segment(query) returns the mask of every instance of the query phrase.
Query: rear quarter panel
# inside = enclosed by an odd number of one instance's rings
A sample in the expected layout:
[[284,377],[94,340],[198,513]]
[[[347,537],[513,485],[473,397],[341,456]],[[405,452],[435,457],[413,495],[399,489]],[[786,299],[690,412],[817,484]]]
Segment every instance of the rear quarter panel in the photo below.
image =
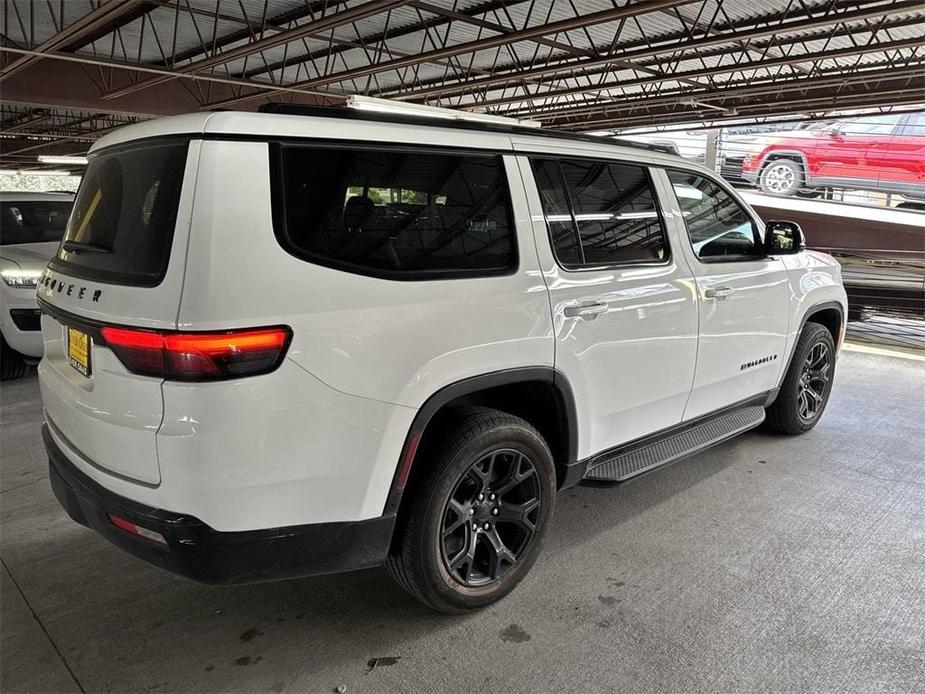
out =
[[[283,324],[292,327],[293,337],[284,366],[275,374],[202,388],[164,383],[165,420],[157,439],[166,482],[173,468],[191,460],[206,460],[203,475],[222,457],[235,462],[226,472],[229,499],[242,489],[269,495],[252,527],[366,518],[381,514],[414,413],[436,390],[469,377],[522,366],[552,366],[554,348],[548,296],[538,263],[522,189],[513,158],[506,162],[517,234],[519,269],[506,276],[452,280],[402,281],[363,276],[306,262],[286,252],[274,236],[267,142],[207,141],[202,143],[185,281],[178,319],[179,329],[202,330]],[[222,512],[218,494],[213,507],[223,526],[242,522]],[[471,133],[459,145],[475,146]]]

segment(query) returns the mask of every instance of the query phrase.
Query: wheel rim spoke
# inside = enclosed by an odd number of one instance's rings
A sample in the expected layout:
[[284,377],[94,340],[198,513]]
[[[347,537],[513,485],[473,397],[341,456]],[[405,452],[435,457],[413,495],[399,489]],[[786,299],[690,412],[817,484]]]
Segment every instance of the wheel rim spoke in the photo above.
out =
[[498,522],[512,523],[518,525],[528,532],[533,532],[535,525],[528,516],[539,506],[538,500],[533,499],[518,505],[503,505],[498,516]]
[[490,546],[491,552],[489,562],[489,575],[492,580],[496,580],[502,573],[504,564],[513,565],[516,561],[516,557],[505,545],[495,528],[483,534],[483,536]]
[[452,558],[447,561],[451,571],[464,570],[462,574],[468,581],[471,576],[478,542],[478,534],[468,529],[466,531],[466,542],[462,550]]
[[510,468],[510,473],[497,489],[497,494],[502,498],[516,487],[535,474],[535,470],[530,462],[525,456],[519,455]]
[[456,517],[450,522],[445,521],[443,535],[445,537],[454,533],[469,520],[469,513],[468,508],[472,505],[468,504],[463,504],[455,499],[450,498],[448,510],[455,514]]

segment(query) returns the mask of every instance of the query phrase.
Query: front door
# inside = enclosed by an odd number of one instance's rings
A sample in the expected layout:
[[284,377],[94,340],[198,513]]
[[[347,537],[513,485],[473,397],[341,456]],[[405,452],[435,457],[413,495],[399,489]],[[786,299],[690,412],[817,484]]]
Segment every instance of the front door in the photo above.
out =
[[790,293],[787,271],[781,259],[765,256],[757,218],[722,184],[700,173],[671,169],[665,172],[672,223],[677,223],[689,241],[683,249],[690,259],[696,282],[700,321],[698,354],[693,389],[684,414],[684,420],[693,419],[778,387],[786,358],[785,347],[789,326]]
[[696,355],[697,315],[692,279],[686,259],[672,250],[658,206],[647,166],[592,158],[552,156],[520,157],[542,270],[549,292],[556,342],[555,367],[569,382],[575,397],[579,423],[579,457],[585,457],[680,423],[693,380]]

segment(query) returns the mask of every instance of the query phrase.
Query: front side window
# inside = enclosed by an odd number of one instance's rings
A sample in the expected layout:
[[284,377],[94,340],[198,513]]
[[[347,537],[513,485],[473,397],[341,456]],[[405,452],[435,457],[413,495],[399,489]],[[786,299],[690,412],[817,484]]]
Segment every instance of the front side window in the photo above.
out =
[[629,263],[660,261],[666,257],[666,242],[661,220],[656,208],[655,197],[646,169],[641,166],[596,160],[530,159],[555,254],[560,264],[566,268],[588,267]]
[[698,174],[677,170],[668,170],[668,174],[688,231],[693,248],[699,258],[706,261],[751,259],[765,256],[760,233],[750,214],[728,192],[715,182]]
[[284,215],[277,217],[277,236],[286,250],[308,261],[358,273],[402,279],[508,273],[516,264],[516,240],[510,212],[509,192],[500,155],[426,153],[340,147],[282,146],[278,154],[275,206],[281,206]]

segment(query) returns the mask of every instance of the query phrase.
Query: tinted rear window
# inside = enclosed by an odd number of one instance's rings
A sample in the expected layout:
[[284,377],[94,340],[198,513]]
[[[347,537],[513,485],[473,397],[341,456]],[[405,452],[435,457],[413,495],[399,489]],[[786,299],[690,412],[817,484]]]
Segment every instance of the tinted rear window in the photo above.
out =
[[655,194],[645,166],[596,160],[530,159],[556,255],[562,266],[569,269],[640,262],[660,262],[666,258],[667,243],[655,202]]
[[100,154],[92,158],[80,187],[62,245],[52,267],[67,273],[99,281],[151,287],[161,281],[167,268],[187,154],[188,143],[184,141],[152,144]]
[[0,202],[0,245],[48,242],[59,242],[64,232],[73,203],[69,201],[26,201],[22,202]]
[[510,211],[509,195],[501,157],[495,155],[413,152],[340,147],[284,146],[276,152],[275,191],[276,234],[285,249],[304,260],[358,273],[400,279],[418,279],[507,273],[516,265],[516,245]]

